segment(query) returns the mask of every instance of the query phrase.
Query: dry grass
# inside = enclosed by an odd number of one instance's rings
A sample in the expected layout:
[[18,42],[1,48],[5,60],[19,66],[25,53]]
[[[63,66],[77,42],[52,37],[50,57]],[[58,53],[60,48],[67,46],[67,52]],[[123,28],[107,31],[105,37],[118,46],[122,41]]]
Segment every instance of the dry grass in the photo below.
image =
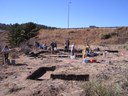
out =
[[[93,44],[119,44],[126,43],[128,40],[128,28],[126,27],[127,28],[123,27],[125,28],[119,28],[115,29],[111,28],[93,28],[77,29],[58,29],[50,30],[46,29],[46,30],[43,29],[39,31],[39,35],[38,36],[40,40],[41,43],[47,42],[45,43],[49,44],[53,40],[57,42],[59,46],[60,45],[63,45],[66,38],[69,38],[71,42],[71,43],[75,43],[77,46],[77,44],[80,45],[85,45],[86,41],[85,43],[85,40],[88,39],[91,41],[88,43]],[[109,34],[109,38],[105,39],[102,39],[104,35],[105,37],[106,35],[108,36]]]
[[114,29],[104,28],[95,28],[89,29],[91,28],[87,28],[85,29],[63,29],[47,30],[43,30],[45,29],[40,30],[39,35],[39,39],[40,37],[41,42],[45,42],[50,43],[52,39],[53,40],[57,41],[58,44],[63,45],[65,39],[67,38],[71,39],[70,40],[72,44],[73,42],[80,45],[83,44],[85,44],[85,40],[88,38],[90,41],[90,43],[94,43],[95,44],[100,42],[101,41],[100,34],[102,33],[106,33],[114,31],[112,30]]
[[84,96],[122,96],[120,87],[118,85],[110,84],[106,84],[102,82],[94,81],[89,81],[91,82],[86,82],[83,86],[84,93],[83,91]]

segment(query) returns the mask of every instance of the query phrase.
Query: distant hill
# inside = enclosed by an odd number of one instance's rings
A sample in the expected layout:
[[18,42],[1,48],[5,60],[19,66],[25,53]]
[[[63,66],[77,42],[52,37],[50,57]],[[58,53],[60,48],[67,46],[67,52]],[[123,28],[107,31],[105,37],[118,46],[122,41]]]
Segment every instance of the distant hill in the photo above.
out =
[[[49,45],[53,40],[57,41],[58,45],[63,46],[64,44],[65,39],[69,38],[72,44],[73,42],[79,45],[83,45],[87,43],[85,42],[88,40],[90,44],[121,44],[128,43],[128,27],[96,27],[82,28],[78,28],[64,29],[52,27],[49,27],[44,25],[36,24],[40,30],[39,29],[39,34],[31,39],[31,42],[34,42],[34,40],[38,39],[40,43],[47,43]],[[8,34],[7,34],[10,27],[14,25],[2,24],[0,22],[0,34],[1,38],[0,39],[0,43],[2,46],[6,44]],[[20,24],[23,25],[23,26],[28,23],[23,23],[25,24]]]
[[62,45],[64,44],[64,40],[67,38],[69,38],[71,42],[74,42],[79,45],[84,45],[86,42],[87,39],[90,43],[91,44],[123,44],[128,42],[128,27],[124,27],[112,28],[101,28],[97,27],[99,28],[90,28],[74,29],[62,29],[48,30],[42,29],[39,31],[39,35],[38,35],[40,42],[45,42],[49,44],[50,44],[51,41],[54,40],[58,42],[58,44]]

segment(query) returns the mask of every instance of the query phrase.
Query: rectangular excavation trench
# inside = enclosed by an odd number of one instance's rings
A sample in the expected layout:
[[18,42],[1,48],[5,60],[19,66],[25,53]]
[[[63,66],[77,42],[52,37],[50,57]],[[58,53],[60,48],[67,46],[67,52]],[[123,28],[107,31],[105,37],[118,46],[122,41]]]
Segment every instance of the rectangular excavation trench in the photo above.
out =
[[[89,81],[89,74],[78,74],[80,75],[72,74],[52,74],[53,72],[51,71],[55,71],[56,67],[57,66],[54,66],[50,67],[41,67],[39,68],[26,78],[32,80],[44,80],[44,78],[49,77],[50,80],[50,78],[54,80],[55,79],[68,80],[83,81]],[[45,76],[48,75],[50,76]]]
[[51,66],[53,67],[41,67],[39,68],[26,78],[28,79],[35,80],[39,80],[39,78],[43,76],[47,71],[54,71],[56,68],[56,66]]
[[51,74],[51,77],[53,80],[56,79],[69,80],[82,81],[89,81],[89,74],[78,74],[80,75],[72,74]]

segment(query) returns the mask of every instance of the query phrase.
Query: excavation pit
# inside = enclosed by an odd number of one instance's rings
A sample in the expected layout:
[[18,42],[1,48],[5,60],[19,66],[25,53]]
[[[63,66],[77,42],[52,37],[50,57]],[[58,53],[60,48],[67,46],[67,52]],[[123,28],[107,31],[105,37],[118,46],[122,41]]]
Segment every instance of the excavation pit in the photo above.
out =
[[56,66],[51,66],[53,67],[41,67],[35,71],[30,75],[26,78],[28,79],[35,80],[37,80],[42,76],[48,71],[54,71],[56,68]]
[[70,74],[65,75],[67,74],[51,74],[51,77],[53,80],[56,79],[69,80],[82,81],[89,81],[89,74],[86,74],[82,75],[84,74],[80,75]]

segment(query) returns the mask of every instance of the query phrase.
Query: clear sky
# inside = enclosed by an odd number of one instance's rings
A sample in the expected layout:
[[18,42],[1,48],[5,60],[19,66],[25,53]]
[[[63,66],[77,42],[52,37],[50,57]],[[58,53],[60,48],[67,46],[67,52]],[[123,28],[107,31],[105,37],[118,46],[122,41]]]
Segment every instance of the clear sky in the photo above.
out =
[[[10,24],[19,23],[19,24],[28,22],[32,22],[49,26],[53,27],[66,28],[68,27],[68,14],[69,16],[69,26],[70,28],[87,27],[91,25],[99,26],[100,27],[119,26],[128,26],[128,0],[5,0],[0,0],[0,23]],[[68,8],[70,9],[69,14],[68,13]],[[70,5],[69,3],[71,1]],[[68,5],[68,3],[69,4],[69,8]]]

